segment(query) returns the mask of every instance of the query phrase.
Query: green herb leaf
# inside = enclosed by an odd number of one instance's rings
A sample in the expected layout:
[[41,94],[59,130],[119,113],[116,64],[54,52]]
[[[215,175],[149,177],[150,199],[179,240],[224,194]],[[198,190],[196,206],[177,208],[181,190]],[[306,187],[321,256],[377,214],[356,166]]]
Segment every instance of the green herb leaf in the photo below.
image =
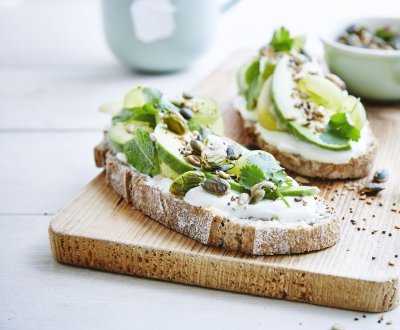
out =
[[138,121],[148,122],[153,129],[157,125],[158,112],[165,112],[171,110],[177,110],[177,108],[171,103],[162,98],[162,93],[157,89],[146,87],[138,87],[129,92],[125,99],[125,108],[113,117],[112,121],[115,123],[125,122],[133,120]]
[[246,81],[248,88],[244,91],[244,95],[247,101],[246,106],[248,110],[252,111],[257,107],[257,103],[258,97],[263,86],[265,81],[271,76],[275,68],[275,64],[271,63],[269,59],[263,56],[261,56],[253,62],[249,67],[246,73]]
[[331,135],[335,136],[340,139],[336,141],[339,141],[344,139],[358,141],[360,137],[360,131],[353,123],[350,117],[350,113],[337,113],[332,115],[329,122],[326,130],[328,134],[326,135]]
[[277,195],[284,203],[289,209],[290,207],[290,205],[284,197],[282,193],[281,193],[279,189],[278,188],[275,192]]
[[266,177],[263,170],[257,165],[253,164],[249,164],[241,168],[240,173],[240,179],[239,183],[246,189],[250,190],[252,186],[262,181],[266,180]]
[[[258,166],[262,170],[264,174],[265,180],[271,181],[278,187],[283,183],[287,176],[283,169],[274,158],[266,153],[258,153],[260,154],[248,157],[249,164],[253,164]],[[259,182],[264,179],[257,181]]]
[[119,113],[113,117],[112,122],[114,123],[127,122],[133,120],[138,121],[149,122],[150,126],[154,128],[157,122],[158,111],[152,104],[148,103],[141,107],[133,108],[129,109],[125,108]]
[[162,94],[158,89],[148,87],[144,87],[142,90],[142,93],[146,101],[146,103],[156,104],[161,100],[163,95]]
[[129,164],[130,164],[141,173],[154,175],[158,173],[158,162],[156,150],[155,145],[151,138],[150,133],[145,130],[141,128],[138,128],[135,133],[135,138],[125,143],[123,150]]
[[[256,184],[265,180],[268,180],[268,178],[264,170],[258,165],[253,164],[249,164],[241,168],[240,175],[240,183],[244,188],[249,190]],[[280,198],[284,202],[287,207],[291,207],[280,191],[279,188],[274,190],[270,189],[266,189],[266,194],[264,198],[269,199],[273,199]],[[273,181],[277,186],[282,184],[282,173],[280,169],[275,172],[269,171],[271,176],[269,181]],[[280,180],[276,180],[277,177]],[[283,171],[284,176],[286,176]]]
[[246,72],[245,77],[246,82],[248,85],[252,83],[255,79],[256,81],[258,77],[260,71],[259,70],[260,65],[259,64],[259,58],[256,58],[251,64],[248,68]]
[[292,48],[293,45],[295,41],[294,38],[290,38],[290,33],[286,28],[282,26],[282,27],[274,32],[272,39],[270,42],[271,47],[277,52],[289,52]]

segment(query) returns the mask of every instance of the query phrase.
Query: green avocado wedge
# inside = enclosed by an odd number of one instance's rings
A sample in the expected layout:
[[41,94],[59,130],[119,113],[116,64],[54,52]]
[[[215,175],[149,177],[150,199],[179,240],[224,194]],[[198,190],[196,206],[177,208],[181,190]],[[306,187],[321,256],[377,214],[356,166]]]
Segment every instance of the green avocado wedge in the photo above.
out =
[[293,79],[289,66],[289,56],[283,56],[276,67],[272,80],[272,99],[275,111],[280,120],[292,134],[305,141],[316,145],[322,148],[337,151],[350,149],[351,147],[349,140],[337,138],[337,137],[328,132],[318,132],[314,129],[304,126],[307,120],[304,111],[294,106],[296,101],[292,96],[293,90],[297,88],[296,83]]
[[[194,166],[186,161],[182,153],[183,146],[182,141],[182,137],[167,129],[166,125],[160,124],[155,127],[154,133],[159,160],[163,163],[168,166],[170,170],[174,173],[181,174],[187,171],[198,170],[200,169]],[[169,177],[173,175],[168,175]]]

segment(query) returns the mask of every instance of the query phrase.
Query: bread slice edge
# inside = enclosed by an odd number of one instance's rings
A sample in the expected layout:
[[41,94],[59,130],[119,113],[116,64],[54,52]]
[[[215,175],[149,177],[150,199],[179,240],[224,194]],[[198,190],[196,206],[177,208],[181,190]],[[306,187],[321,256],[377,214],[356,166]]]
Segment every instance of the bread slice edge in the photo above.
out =
[[327,221],[309,225],[294,227],[274,226],[268,221],[238,219],[217,215],[201,207],[191,205],[182,199],[162,190],[148,181],[149,177],[138,172],[128,165],[119,161],[104,141],[94,149],[94,156],[97,167],[103,167],[106,172],[107,184],[128,203],[154,220],[205,245],[219,247],[224,249],[252,255],[267,255],[301,253],[320,250],[332,246],[340,239],[341,224],[334,211],[325,200],[318,198],[319,207],[326,217]]
[[358,157],[352,158],[349,162],[340,164],[334,163],[321,162],[308,159],[298,154],[291,153],[280,150],[275,146],[265,141],[259,132],[258,133],[254,123],[244,118],[240,112],[238,111],[242,120],[244,129],[246,133],[250,138],[253,143],[257,145],[261,149],[273,154],[274,156],[281,164],[285,168],[301,175],[309,177],[328,179],[355,179],[362,178],[368,175],[372,168],[378,145],[376,139],[374,138],[366,153]]

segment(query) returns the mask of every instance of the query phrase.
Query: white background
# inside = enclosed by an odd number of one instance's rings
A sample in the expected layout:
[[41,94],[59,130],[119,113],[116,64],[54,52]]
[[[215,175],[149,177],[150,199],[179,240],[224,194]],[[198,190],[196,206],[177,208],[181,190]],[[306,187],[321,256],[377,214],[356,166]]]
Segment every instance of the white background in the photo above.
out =
[[[53,213],[62,206],[100,171],[93,166],[92,148],[101,138],[101,130],[109,118],[96,112],[98,104],[111,100],[121,99],[125,91],[137,83],[153,85],[172,95],[189,90],[216,68],[221,61],[235,49],[250,48],[256,49],[268,41],[273,27],[285,25],[297,32],[310,34],[310,48],[315,55],[322,55],[317,36],[320,31],[331,26],[338,19],[362,16],[387,16],[400,15],[399,1],[305,0],[301,1],[275,0],[245,0],[219,20],[220,25],[213,48],[189,70],[180,73],[158,76],[139,75],[121,66],[112,56],[103,39],[100,11],[100,1],[56,0],[36,0],[26,1],[0,0],[0,274],[0,328],[9,329],[132,328],[137,329],[322,329],[330,329],[333,323],[341,323],[348,329],[400,329],[400,309],[385,314],[382,324],[376,323],[381,314],[367,314],[365,319],[361,313],[256,297],[112,274],[60,265],[53,260],[48,244],[47,227]],[[384,324],[391,319],[394,325]]]

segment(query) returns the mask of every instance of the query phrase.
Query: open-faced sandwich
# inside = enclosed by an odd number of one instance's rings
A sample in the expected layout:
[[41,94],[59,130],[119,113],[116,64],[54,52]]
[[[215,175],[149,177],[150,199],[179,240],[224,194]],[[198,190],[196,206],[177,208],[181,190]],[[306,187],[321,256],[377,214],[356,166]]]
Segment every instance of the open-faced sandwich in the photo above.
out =
[[304,37],[291,38],[287,30],[283,28],[275,32],[270,43],[260,50],[259,54],[243,65],[237,74],[239,94],[233,105],[240,112],[247,132],[262,149],[273,154],[286,168],[306,176],[332,179],[347,178],[359,178],[367,175],[372,165],[376,149],[376,141],[370,128],[363,105],[360,100],[349,94],[343,81],[335,75],[323,72],[318,64],[303,49]]
[[95,148],[96,165],[105,169],[108,184],[129,203],[160,223],[204,244],[255,255],[285,254],[319,250],[333,245],[339,238],[340,230],[339,221],[332,210],[323,199],[317,196],[319,188],[311,186],[302,186],[288,176],[272,155],[264,151],[252,151],[222,135],[222,127],[219,107],[213,100],[184,94],[181,100],[167,101],[159,91],[148,87],[136,87],[128,93],[122,107],[102,107],[109,112],[113,112],[112,124],[106,133],[104,141]]

